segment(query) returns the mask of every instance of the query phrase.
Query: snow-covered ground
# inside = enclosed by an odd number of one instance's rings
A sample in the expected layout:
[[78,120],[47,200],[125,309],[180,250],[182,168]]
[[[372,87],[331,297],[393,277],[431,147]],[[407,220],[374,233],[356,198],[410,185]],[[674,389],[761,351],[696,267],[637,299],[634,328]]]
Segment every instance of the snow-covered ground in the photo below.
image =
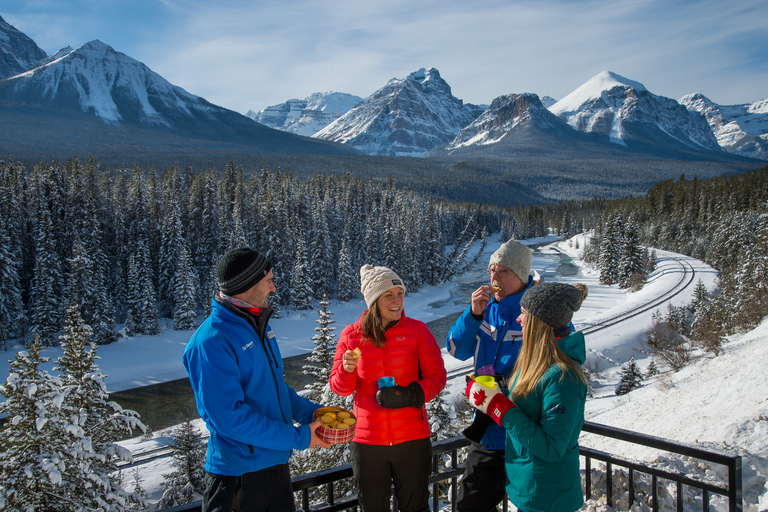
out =
[[[587,336],[588,357],[601,372],[595,384],[595,397],[587,401],[587,420],[685,443],[741,455],[743,459],[744,510],[749,512],[768,511],[768,375],[768,319],[752,332],[730,338],[719,358],[701,354],[691,365],[674,374],[663,368],[661,374],[644,382],[642,387],[620,397],[613,394],[622,367],[633,354],[644,371],[650,362],[649,356],[639,350],[655,310],[666,312],[665,302],[639,315]],[[635,309],[664,294],[678,283],[685,261],[694,268],[697,277],[670,301],[676,306],[690,302],[698,278],[710,289],[715,285],[716,271],[701,262],[681,255],[657,251],[658,267],[641,291],[633,293],[598,284],[598,273],[577,261],[586,242],[581,235],[568,241],[559,241],[554,238],[527,240],[528,244],[552,242],[538,250],[541,254],[560,253],[572,257],[579,270],[578,274],[555,279],[564,282],[586,282],[590,289],[590,295],[573,318],[577,329],[590,328],[620,313]],[[160,335],[126,338],[98,349],[100,370],[107,375],[106,385],[111,392],[187,377],[180,358],[191,333],[165,328]],[[467,304],[455,304],[456,291],[463,281],[475,276],[462,276],[442,287],[428,287],[406,296],[405,311],[409,316],[428,322],[462,310]],[[311,340],[318,317],[316,311],[298,311],[271,321],[284,357],[311,352],[314,346]],[[621,456],[657,462],[706,478],[715,475],[722,480],[725,474],[721,468],[712,468],[686,460],[682,461],[584,433],[581,444]],[[153,501],[160,499],[162,474],[169,471],[166,459],[139,466],[143,483]],[[347,304],[332,302],[330,309],[337,331],[355,320],[365,307],[360,299]],[[151,441],[130,440],[120,443],[135,451],[143,451],[168,443],[169,437],[157,433]],[[554,273],[558,260],[534,255],[533,268],[544,273]],[[587,503],[588,510],[627,510],[619,496],[612,509],[599,500]],[[1,353],[0,378],[4,379],[9,369],[5,360],[15,357],[15,350]],[[501,243],[494,234],[481,261],[485,262]],[[450,394],[460,396],[463,392],[462,379],[455,379],[449,386]],[[713,510],[728,510],[724,500],[712,496]],[[462,365],[443,350],[448,370]],[[45,349],[44,355],[56,358],[60,352],[56,349]],[[132,475],[123,474],[127,483]],[[642,506],[631,510],[650,510]]]

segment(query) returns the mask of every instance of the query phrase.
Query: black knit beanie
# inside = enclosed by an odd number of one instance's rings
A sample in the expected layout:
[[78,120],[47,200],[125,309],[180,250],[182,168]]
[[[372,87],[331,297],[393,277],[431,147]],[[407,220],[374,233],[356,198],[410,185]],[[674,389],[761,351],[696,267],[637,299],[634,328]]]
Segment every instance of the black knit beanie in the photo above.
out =
[[569,284],[544,282],[529,289],[524,293],[520,301],[520,306],[528,310],[530,314],[557,330],[568,325],[572,318],[574,312],[578,310],[587,293],[587,286],[579,282],[574,286]]
[[235,296],[248,290],[256,284],[268,274],[272,267],[270,262],[261,253],[244,247],[228,251],[220,260],[217,267],[217,278],[219,287],[222,293],[229,296]]

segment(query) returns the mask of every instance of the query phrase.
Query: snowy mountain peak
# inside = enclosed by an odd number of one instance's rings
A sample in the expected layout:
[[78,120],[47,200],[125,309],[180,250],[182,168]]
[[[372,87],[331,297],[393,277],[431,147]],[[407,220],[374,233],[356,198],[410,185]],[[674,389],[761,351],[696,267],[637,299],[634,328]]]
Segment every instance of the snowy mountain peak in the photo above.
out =
[[450,87],[435,68],[422,68],[401,79],[393,79],[354,108],[313,136],[317,138],[345,143],[370,155],[413,156],[422,156],[432,149],[453,139],[459,131],[470,123],[482,112],[482,108],[467,104],[452,95]]
[[347,112],[363,99],[359,97],[349,94],[337,92],[328,92],[326,93],[314,93],[303,100],[291,99],[284,103],[268,107],[258,112],[248,111],[246,116],[264,125],[284,131],[310,137]]
[[11,77],[38,66],[41,60],[45,59],[47,55],[32,39],[8,23],[0,16],[0,79]]
[[702,114],[706,119],[720,146],[728,152],[742,156],[766,160],[768,156],[768,99],[760,100],[749,104],[726,106],[716,104],[700,93],[693,93],[683,97],[678,101],[690,111]]
[[127,119],[136,119],[154,124],[170,126],[169,122],[158,112],[168,103],[174,108],[189,113],[190,104],[199,102],[198,98],[171,84],[140,62],[133,59],[98,40],[89,42],[74,50],[63,49],[41,66],[9,79],[13,87],[13,94],[17,96],[40,95],[61,106],[62,102],[69,103],[71,98],[76,98],[80,111],[91,112],[107,122],[121,123]]
[[564,113],[578,110],[583,105],[588,102],[600,100],[603,96],[617,88],[621,89],[627,93],[631,90],[637,93],[648,91],[643,84],[627,79],[615,73],[608,71],[603,71],[590,79],[582,85],[549,108],[553,113],[560,116]]
[[545,130],[554,126],[552,122],[562,124],[555,116],[545,108],[537,95],[529,93],[505,95],[495,98],[487,109],[469,125],[460,131],[458,135],[446,146],[445,150],[450,154],[463,147],[491,145],[499,142],[516,128],[528,125]]
[[703,117],[690,112],[675,100],[650,93],[642,84],[605,70],[595,76],[548,109],[565,121],[573,128],[582,132],[603,134],[612,142],[620,145],[641,144],[654,151],[722,151]]

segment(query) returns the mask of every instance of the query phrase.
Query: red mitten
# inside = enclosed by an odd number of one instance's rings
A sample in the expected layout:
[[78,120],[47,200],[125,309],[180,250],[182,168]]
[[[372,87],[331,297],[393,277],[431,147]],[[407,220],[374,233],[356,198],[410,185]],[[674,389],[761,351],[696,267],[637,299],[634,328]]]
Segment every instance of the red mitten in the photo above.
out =
[[471,405],[482,412],[490,416],[497,424],[501,425],[501,421],[504,415],[512,408],[517,406],[511,400],[504,395],[497,383],[494,382],[494,387],[490,388],[482,385],[473,380],[467,386],[465,393]]

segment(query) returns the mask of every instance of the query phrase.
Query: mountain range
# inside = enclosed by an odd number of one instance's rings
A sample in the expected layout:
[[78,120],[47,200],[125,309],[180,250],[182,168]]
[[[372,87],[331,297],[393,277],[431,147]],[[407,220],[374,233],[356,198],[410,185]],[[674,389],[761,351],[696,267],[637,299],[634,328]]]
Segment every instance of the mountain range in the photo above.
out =
[[602,72],[559,101],[531,93],[503,94],[487,105],[473,105],[456,98],[436,68],[422,68],[401,79],[392,79],[366,99],[339,92],[314,94],[243,115],[211,103],[172,84],[140,62],[97,40],[74,49],[67,47],[49,57],[35,42],[0,17],[0,154],[31,163],[76,155],[91,156],[108,165],[195,165],[198,169],[234,160],[252,168],[287,165],[296,175],[349,172],[361,176],[395,177],[403,185],[453,200],[472,200],[482,193],[487,201],[505,205],[567,197],[607,197],[644,192],[650,184],[685,173],[704,177],[748,170],[766,158],[768,125],[767,100],[743,106],[722,107],[697,94],[678,101],[650,93],[642,84],[608,71]]
[[309,136],[313,135],[347,112],[363,99],[358,96],[344,93],[329,92],[327,93],[315,93],[302,100],[296,99],[291,99],[282,104],[271,106],[258,112],[250,110],[246,113],[246,116],[266,126],[300,135]]
[[[155,151],[181,155],[191,151],[199,154],[225,148],[233,152],[266,153],[358,154],[353,148],[268,128],[238,113],[213,104],[172,84],[140,62],[97,40],[75,49],[67,48],[49,57],[32,41],[0,18],[0,37],[2,52],[0,75],[0,150],[12,155],[41,153],[46,156],[52,146],[69,153],[112,154],[117,151],[124,155]],[[26,65],[32,67],[18,74],[18,68]]]

